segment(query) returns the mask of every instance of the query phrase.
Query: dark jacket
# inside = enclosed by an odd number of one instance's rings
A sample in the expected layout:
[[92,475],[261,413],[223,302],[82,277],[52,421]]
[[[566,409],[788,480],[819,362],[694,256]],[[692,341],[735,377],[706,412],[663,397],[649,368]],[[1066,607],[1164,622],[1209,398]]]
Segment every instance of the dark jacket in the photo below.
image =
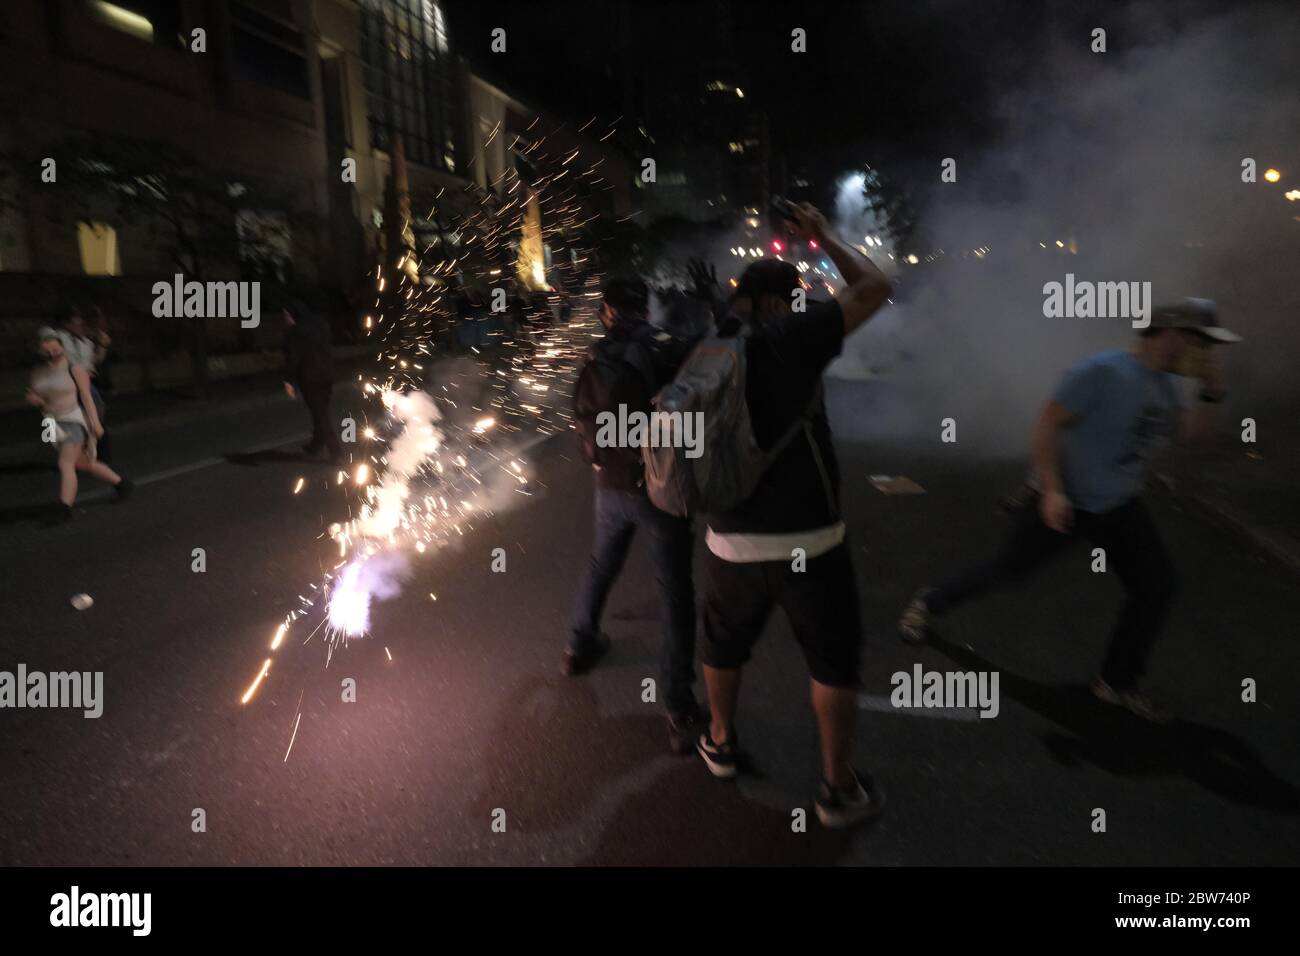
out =
[[285,380],[296,385],[332,382],[334,375],[332,344],[332,335],[329,323],[314,312],[303,301],[294,299],[287,307],[295,323],[287,329],[284,344],[285,368]]
[[642,320],[623,320],[589,348],[588,360],[579,374],[574,397],[575,418],[585,457],[600,466],[594,471],[597,487],[624,490],[644,490],[644,470],[640,450],[636,448],[592,448],[590,438],[597,431],[595,421],[598,414],[607,411],[616,413],[619,405],[626,405],[629,411],[652,411],[651,400],[659,388],[671,380],[692,344],[676,338]]

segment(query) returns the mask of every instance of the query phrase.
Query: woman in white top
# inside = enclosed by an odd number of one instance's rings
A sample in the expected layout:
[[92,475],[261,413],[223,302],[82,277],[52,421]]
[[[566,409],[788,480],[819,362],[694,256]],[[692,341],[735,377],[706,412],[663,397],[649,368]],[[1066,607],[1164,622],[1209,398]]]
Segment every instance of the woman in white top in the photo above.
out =
[[52,440],[56,443],[60,476],[60,503],[55,520],[65,520],[70,517],[77,490],[77,470],[85,471],[114,486],[120,499],[128,496],[133,486],[105,464],[96,459],[96,442],[104,433],[92,398],[88,371],[70,363],[60,336],[51,329],[43,329],[40,334],[39,353],[42,361],[32,372],[26,396],[28,403],[41,408],[47,427],[53,427]]

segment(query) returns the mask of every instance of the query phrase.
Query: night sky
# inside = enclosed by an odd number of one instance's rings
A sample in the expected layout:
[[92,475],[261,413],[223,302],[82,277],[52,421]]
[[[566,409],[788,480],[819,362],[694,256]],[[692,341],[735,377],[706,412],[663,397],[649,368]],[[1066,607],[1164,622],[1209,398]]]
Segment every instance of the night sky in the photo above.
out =
[[[870,162],[906,185],[913,167],[921,160],[929,177],[936,157],[961,154],[995,143],[999,128],[997,105],[1003,93],[1032,82],[1055,36],[1078,34],[1084,40],[1093,26],[1108,25],[1111,50],[1118,53],[1149,38],[1150,32],[1123,28],[1130,20],[1128,3],[937,0],[843,3],[814,0],[780,3],[679,0],[645,2],[570,0],[495,0],[491,3],[451,1],[447,8],[455,46],[483,75],[496,79],[539,107],[584,121],[591,116],[655,115],[674,86],[734,63],[747,94],[768,109],[774,152],[784,155],[791,170],[803,167],[821,188],[846,169]],[[1214,11],[1214,3],[1194,1],[1158,5],[1153,23],[1148,4],[1141,8],[1151,31],[1157,31]],[[496,25],[507,28],[508,53],[489,53],[488,34]],[[790,52],[790,30],[798,25],[809,31],[808,53]],[[656,136],[672,135],[670,115],[649,131]]]

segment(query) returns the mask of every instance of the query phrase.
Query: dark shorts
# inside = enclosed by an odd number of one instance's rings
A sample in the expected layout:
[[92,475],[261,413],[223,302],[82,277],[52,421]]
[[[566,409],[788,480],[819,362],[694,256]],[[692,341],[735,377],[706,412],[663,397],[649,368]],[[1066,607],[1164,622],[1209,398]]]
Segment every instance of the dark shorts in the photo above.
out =
[[704,564],[705,594],[703,664],[718,669],[735,669],[747,662],[774,606],[782,608],[804,653],[812,679],[832,687],[860,687],[861,617],[848,543],[843,543],[826,553],[808,560],[804,571],[795,572],[790,561],[732,563],[706,551]]

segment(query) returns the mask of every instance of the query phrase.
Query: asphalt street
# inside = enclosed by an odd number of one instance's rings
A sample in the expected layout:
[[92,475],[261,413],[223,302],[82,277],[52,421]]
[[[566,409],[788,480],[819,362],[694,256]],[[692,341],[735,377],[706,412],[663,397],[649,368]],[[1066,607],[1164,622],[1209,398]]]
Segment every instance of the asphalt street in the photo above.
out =
[[[958,444],[890,438],[873,430],[871,410],[887,384],[836,383],[830,391],[866,633],[863,708],[855,758],[887,787],[890,807],[877,823],[849,832],[824,832],[810,813],[818,766],[805,667],[783,619],[774,618],[745,677],[739,726],[756,771],[733,785],[713,780],[697,756],[671,757],[659,709],[642,701],[642,679],[654,676],[658,601],[646,552],[638,545],[613,596],[606,624],[615,648],[595,673],[573,680],[558,673],[573,593],[591,541],[591,482],[568,434],[531,448],[535,493],[473,528],[459,548],[421,557],[400,596],[376,605],[371,636],[353,641],[328,663],[319,638],[281,652],[257,697],[240,705],[278,623],[337,556],[324,528],[349,513],[333,467],[297,460],[308,423],[299,404],[273,400],[122,436],[115,458],[141,485],[126,504],[89,498],[69,525],[41,527],[30,507],[53,498],[55,474],[19,464],[0,469],[0,669],[103,671],[104,711],[98,720],[67,710],[0,709],[0,864],[989,864],[1136,865],[1293,864],[1300,853],[1300,592],[1294,581],[1161,498],[1152,505],[1179,568],[1183,587],[1150,672],[1150,688],[1181,716],[1171,727],[1151,727],[1095,702],[1086,694],[1122,593],[1113,575],[1092,573],[1087,547],[1068,552],[1027,586],[954,614],[936,645],[915,650],[896,639],[892,623],[915,587],[988,554],[1005,522],[997,502],[1021,477],[1021,462],[985,459]],[[998,716],[890,708],[891,675],[920,663],[928,670],[998,670],[1002,695]],[[926,494],[882,495],[869,475],[909,476]],[[1258,681],[1258,702],[1242,702],[1243,679]],[[506,550],[506,572],[491,571],[491,551]],[[192,571],[192,549],[206,549],[206,572]],[[791,828],[796,809],[809,811],[806,833]],[[1093,832],[1094,809],[1106,810],[1106,832]],[[356,702],[342,700],[344,679],[356,680]],[[84,612],[69,604],[81,592],[95,600]],[[195,809],[206,812],[206,832],[193,831]],[[505,832],[493,832],[495,810],[504,810]],[[360,405],[345,392],[338,411]]]

